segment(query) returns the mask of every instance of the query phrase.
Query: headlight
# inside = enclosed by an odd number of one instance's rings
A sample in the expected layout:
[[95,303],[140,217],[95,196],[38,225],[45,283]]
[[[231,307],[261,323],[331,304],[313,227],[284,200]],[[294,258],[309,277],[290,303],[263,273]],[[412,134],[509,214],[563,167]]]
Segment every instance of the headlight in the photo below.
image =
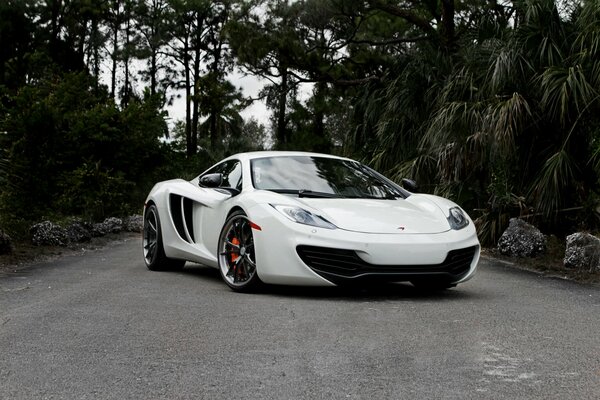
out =
[[323,218],[314,214],[313,214],[308,211],[298,207],[282,205],[272,205],[274,208],[286,217],[291,220],[298,223],[322,228],[331,229],[336,229],[336,226],[332,224]]
[[463,211],[458,207],[450,208],[449,213],[448,221],[452,229],[457,230],[463,229],[465,227],[469,224],[469,220]]

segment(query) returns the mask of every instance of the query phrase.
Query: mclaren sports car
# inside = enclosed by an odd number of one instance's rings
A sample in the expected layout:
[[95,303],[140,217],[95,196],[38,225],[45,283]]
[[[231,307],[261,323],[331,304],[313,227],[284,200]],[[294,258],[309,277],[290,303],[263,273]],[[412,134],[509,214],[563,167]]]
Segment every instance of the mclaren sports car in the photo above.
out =
[[146,199],[144,208],[143,257],[149,270],[175,270],[183,268],[187,261],[198,263],[218,269],[223,280],[234,291],[249,291],[262,284],[329,286],[348,284],[362,284],[367,281],[410,282],[414,285],[434,289],[445,289],[466,281],[474,275],[480,255],[480,247],[473,222],[461,208],[450,200],[432,195],[417,193],[415,183],[405,179],[400,186],[369,167],[350,159],[321,154],[297,152],[257,152],[238,154],[225,159],[190,181],[178,179],[161,182],[155,185]]

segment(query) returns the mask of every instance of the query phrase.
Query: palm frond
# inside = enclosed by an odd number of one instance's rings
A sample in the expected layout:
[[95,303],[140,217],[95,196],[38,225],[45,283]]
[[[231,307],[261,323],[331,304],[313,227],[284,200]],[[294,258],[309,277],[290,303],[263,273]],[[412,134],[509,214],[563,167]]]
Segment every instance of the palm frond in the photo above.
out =
[[531,193],[538,210],[546,216],[549,216],[553,213],[557,212],[562,206],[564,198],[564,194],[572,183],[574,178],[576,167],[572,158],[567,149],[563,148],[555,153],[545,162],[534,183]]
[[516,39],[523,47],[523,51],[542,68],[559,65],[564,58],[565,48],[568,44],[565,38],[564,25],[554,0],[533,0],[525,2],[525,15],[524,22],[516,32]]
[[516,58],[518,57],[518,53],[516,51],[509,49],[504,49],[497,53],[491,61],[489,77],[490,75],[489,84],[493,91],[497,91],[505,85],[506,81],[512,77],[515,71]]
[[596,1],[586,1],[583,4],[576,18],[576,25],[578,29],[578,33],[575,40],[573,42],[573,47],[572,51],[575,53],[581,53],[585,52],[589,53],[592,59],[597,59],[600,52],[600,7]]
[[550,67],[537,79],[542,94],[541,101],[542,107],[548,109],[548,116],[552,119],[559,121],[564,127],[574,112],[579,113],[581,110],[594,96],[595,91],[588,81],[580,65],[571,67]]
[[596,59],[591,65],[589,69],[589,82],[592,87],[597,88],[596,90],[600,89],[600,60]]
[[499,101],[488,106],[483,121],[484,130],[488,132],[493,139],[491,144],[493,149],[495,149],[504,156],[508,156],[514,153],[516,142],[516,137],[522,130],[524,125],[533,117],[531,109],[527,100],[522,94],[516,92],[511,96],[502,101]]
[[428,182],[432,180],[431,177],[437,173],[437,169],[436,167],[437,163],[435,157],[430,154],[424,153],[412,159],[400,163],[390,171],[390,175],[394,180],[399,181],[403,178],[407,177],[415,180],[418,182]]
[[511,213],[507,212],[497,214],[488,211],[474,221],[477,231],[478,237],[482,245],[491,246],[495,246],[508,225],[511,217]]
[[426,148],[441,148],[452,142],[457,138],[466,137],[476,129],[472,129],[481,126],[482,115],[480,109],[480,104],[466,101],[455,101],[447,104],[439,109],[434,115],[431,120],[427,122],[428,127],[422,140],[421,147]]

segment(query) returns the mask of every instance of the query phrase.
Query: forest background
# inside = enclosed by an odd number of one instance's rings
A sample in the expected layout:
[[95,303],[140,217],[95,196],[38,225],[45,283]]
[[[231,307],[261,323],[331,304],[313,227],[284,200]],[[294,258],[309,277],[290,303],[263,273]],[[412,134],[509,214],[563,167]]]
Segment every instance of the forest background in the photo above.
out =
[[[0,227],[16,237],[25,236],[31,222],[74,215],[91,220],[139,211],[148,191],[156,181],[179,177],[190,179],[223,157],[238,152],[268,148],[325,152],[357,158],[397,181],[404,177],[415,179],[423,191],[448,196],[476,217],[481,241],[492,245],[512,217],[521,216],[558,235],[577,229],[597,230],[599,220],[600,120],[600,0],[296,0],[3,0],[0,4]],[[230,76],[235,69],[266,83],[256,98],[246,98]],[[270,115],[244,120],[239,113],[255,101],[265,101]],[[167,110],[178,95],[184,99],[185,118],[169,124]],[[301,95],[300,86],[309,84],[310,94]]]

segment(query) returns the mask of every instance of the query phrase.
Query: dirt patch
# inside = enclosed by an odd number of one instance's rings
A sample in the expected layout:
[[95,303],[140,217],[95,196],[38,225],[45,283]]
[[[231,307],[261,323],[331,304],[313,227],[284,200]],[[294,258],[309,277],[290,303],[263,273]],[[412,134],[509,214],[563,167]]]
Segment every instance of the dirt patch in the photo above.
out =
[[29,242],[20,242],[14,243],[14,251],[10,254],[0,255],[0,275],[17,272],[31,264],[40,262],[49,261],[65,256],[81,254],[90,251],[95,251],[106,247],[116,242],[127,240],[141,240],[141,233],[122,232],[117,234],[111,234],[101,237],[93,238],[90,242],[84,243],[73,243],[66,246],[36,246]]

